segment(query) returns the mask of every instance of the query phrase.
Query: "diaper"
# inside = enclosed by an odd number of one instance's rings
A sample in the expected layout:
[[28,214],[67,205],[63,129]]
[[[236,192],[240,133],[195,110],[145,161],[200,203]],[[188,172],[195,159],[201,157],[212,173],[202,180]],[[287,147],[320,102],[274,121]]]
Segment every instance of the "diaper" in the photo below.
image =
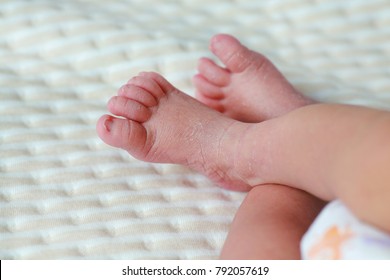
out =
[[390,259],[390,234],[376,228],[361,221],[352,214],[341,202],[336,200],[328,204],[321,212],[304,236],[301,242],[301,251],[303,259]]

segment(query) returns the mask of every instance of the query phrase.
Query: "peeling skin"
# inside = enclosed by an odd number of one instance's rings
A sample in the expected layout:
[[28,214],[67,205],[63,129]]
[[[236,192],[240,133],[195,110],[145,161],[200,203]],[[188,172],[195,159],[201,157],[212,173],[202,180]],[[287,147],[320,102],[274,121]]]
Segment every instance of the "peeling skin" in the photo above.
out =
[[[98,135],[108,144],[125,150],[138,159],[149,162],[183,164],[206,175],[217,184],[225,188],[240,191],[257,191],[260,187],[252,188],[254,184],[289,186],[281,189],[277,199],[283,194],[289,199],[293,187],[324,199],[340,198],[359,218],[390,231],[389,209],[390,191],[389,187],[390,145],[388,145],[390,121],[389,113],[379,113],[382,121],[386,115],[386,122],[373,128],[372,112],[366,109],[343,105],[316,104],[299,93],[264,56],[246,49],[235,38],[221,34],[217,39],[218,43],[211,48],[226,67],[222,68],[208,59],[202,59],[198,65],[200,74],[194,76],[194,84],[197,90],[197,100],[180,91],[157,73],[141,73],[127,84],[120,93],[124,98],[117,99],[118,103],[108,108],[111,114],[119,116],[103,116],[98,123]],[[380,159],[381,173],[368,178],[363,166],[377,166]],[[372,158],[373,147],[377,147],[379,143],[383,143],[383,149]],[[291,203],[288,212],[302,208]],[[254,199],[251,205],[260,206]]]

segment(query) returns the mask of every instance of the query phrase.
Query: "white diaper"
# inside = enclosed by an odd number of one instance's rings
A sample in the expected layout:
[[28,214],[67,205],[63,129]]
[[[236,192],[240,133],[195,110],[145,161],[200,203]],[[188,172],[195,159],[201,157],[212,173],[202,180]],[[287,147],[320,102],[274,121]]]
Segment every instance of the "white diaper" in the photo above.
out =
[[359,220],[339,201],[333,201],[327,205],[316,219],[304,236],[301,242],[302,259],[390,259],[390,234],[382,231]]

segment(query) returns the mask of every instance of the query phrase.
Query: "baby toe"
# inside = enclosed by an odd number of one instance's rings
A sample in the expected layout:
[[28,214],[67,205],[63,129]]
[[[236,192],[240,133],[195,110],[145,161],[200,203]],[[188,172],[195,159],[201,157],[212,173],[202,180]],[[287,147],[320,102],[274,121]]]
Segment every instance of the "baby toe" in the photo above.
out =
[[155,106],[158,104],[156,98],[151,94],[149,89],[133,84],[126,84],[121,87],[118,91],[118,95],[119,95],[138,102],[144,105],[144,106],[151,107]]
[[198,74],[193,77],[193,83],[196,88],[198,92],[200,92],[204,95],[209,98],[216,99],[223,99],[225,96],[223,91],[220,87],[213,84],[208,81],[203,75]]
[[149,72],[142,72],[138,74],[140,75],[134,77],[129,80],[127,84],[136,86],[145,90],[149,93],[151,94],[158,99],[159,98],[165,95],[164,94],[164,93],[160,86],[152,79],[146,75],[144,74]]
[[147,135],[145,128],[137,122],[130,120],[117,118],[109,115],[104,115],[98,120],[97,127],[97,132],[99,136],[106,144],[119,148],[125,149],[131,154],[136,157],[142,157],[143,153],[143,147],[145,146]]
[[239,73],[243,71],[250,65],[253,63],[253,52],[241,44],[237,39],[232,36],[225,34],[218,34],[211,39],[210,48],[215,55],[224,63],[229,70],[235,73]]
[[[159,74],[155,72],[143,72],[139,74],[153,81],[159,86],[163,93],[164,96],[166,93],[175,91],[176,89],[172,84],[167,81],[164,77]],[[163,96],[156,96],[158,98]]]
[[225,113],[225,106],[218,100],[213,99],[209,98],[206,96],[201,92],[198,91],[194,94],[196,95],[196,99],[205,105],[221,113]]
[[210,82],[218,86],[225,86],[229,83],[230,79],[230,72],[225,69],[224,69],[219,66],[213,61],[207,58],[201,58],[198,62],[198,67],[197,67],[200,74],[204,77]]
[[128,98],[121,96],[112,97],[108,103],[108,110],[113,114],[119,116],[138,122],[146,122],[151,116],[151,112],[149,108],[138,102]]

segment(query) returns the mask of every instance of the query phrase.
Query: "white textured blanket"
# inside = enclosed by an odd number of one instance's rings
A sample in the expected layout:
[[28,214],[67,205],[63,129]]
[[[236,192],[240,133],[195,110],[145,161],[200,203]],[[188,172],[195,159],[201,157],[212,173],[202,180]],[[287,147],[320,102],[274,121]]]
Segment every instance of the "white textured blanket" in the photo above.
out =
[[195,73],[196,61],[201,56],[208,55],[208,40],[213,34],[223,32],[235,35],[252,48],[269,56],[298,88],[308,95],[320,100],[359,104],[390,109],[390,4],[389,0],[357,1],[270,1],[202,1],[150,1],[138,0],[116,1],[30,1],[10,0],[0,2],[0,258],[15,259],[96,259],[188,259],[217,258],[230,224],[244,194],[225,191],[214,186],[203,176],[174,165],[155,165],[137,161],[124,152],[107,146],[95,134],[95,121],[105,110],[105,103],[121,84],[140,71],[153,70],[161,73],[180,89],[192,94],[191,76]]

